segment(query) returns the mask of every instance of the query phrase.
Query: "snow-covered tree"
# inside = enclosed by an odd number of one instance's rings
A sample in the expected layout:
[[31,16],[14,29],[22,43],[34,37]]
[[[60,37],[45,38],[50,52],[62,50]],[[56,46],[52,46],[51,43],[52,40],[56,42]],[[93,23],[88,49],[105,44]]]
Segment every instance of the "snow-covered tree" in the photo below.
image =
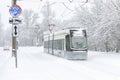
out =
[[[119,25],[120,27],[120,6],[119,8],[120,2],[118,0],[112,1],[112,0],[110,1],[105,3],[104,2],[102,6],[104,6],[101,11],[105,10],[103,11],[105,12],[101,14],[101,18],[102,17],[100,21],[94,26],[96,26],[96,30],[94,31],[95,41],[97,41],[97,45],[98,47],[106,49],[106,51],[115,50],[115,49],[117,50],[119,49],[120,51],[120,45],[118,45],[120,42],[120,37],[119,39],[120,35],[119,37],[120,34],[119,29],[120,31]],[[100,43],[104,45],[101,46],[99,45]]]
[[54,23],[55,19],[55,15],[54,11],[52,11],[51,7],[51,3],[50,2],[46,2],[46,3],[43,7],[41,13],[42,11],[43,19],[41,25],[44,31],[49,30],[49,26],[50,28],[52,23],[53,24],[55,25],[55,21]]
[[120,35],[120,26],[119,28],[120,24],[120,1],[118,0],[110,0],[106,1],[102,0],[94,0],[94,3],[92,3],[92,8],[90,9],[89,7],[83,6],[77,9],[76,10],[75,15],[72,19],[71,22],[72,25],[74,23],[80,27],[86,28],[87,29],[88,39],[88,45],[89,49],[96,50],[105,51],[109,51],[116,50],[116,51],[120,50],[120,37],[119,39]]
[[25,45],[28,46],[32,46],[36,45],[36,40],[37,42],[36,37],[36,28],[35,27],[37,26],[35,26],[37,23],[37,19],[39,18],[38,13],[33,12],[35,11],[29,10],[24,10],[22,15],[23,19],[22,23],[23,21],[22,25],[19,26],[21,26],[20,29],[19,42],[19,44],[25,46]]
[[0,46],[3,46],[3,25],[1,19],[1,14],[0,16]]

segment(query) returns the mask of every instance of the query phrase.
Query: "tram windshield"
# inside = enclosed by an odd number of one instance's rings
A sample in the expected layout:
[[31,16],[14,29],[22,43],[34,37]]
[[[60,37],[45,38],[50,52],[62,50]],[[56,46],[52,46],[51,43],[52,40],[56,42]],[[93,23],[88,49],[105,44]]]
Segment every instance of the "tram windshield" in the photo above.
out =
[[71,30],[71,48],[77,50],[79,50],[87,48],[87,42],[86,31],[84,30]]

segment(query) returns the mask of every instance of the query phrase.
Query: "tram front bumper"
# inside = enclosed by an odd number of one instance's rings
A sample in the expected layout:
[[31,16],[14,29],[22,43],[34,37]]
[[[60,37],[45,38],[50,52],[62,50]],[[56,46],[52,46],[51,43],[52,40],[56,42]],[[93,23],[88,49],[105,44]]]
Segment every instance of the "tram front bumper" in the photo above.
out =
[[87,58],[87,51],[73,51],[69,52],[69,51],[65,53],[65,57],[66,59],[77,60],[86,60]]

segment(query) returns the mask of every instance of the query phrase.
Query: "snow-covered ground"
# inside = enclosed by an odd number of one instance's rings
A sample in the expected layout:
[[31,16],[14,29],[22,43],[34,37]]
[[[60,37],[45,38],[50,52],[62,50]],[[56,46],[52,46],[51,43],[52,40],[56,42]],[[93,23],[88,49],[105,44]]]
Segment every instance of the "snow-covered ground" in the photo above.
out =
[[43,53],[43,48],[41,47],[20,47],[18,50],[18,67],[17,69],[15,68],[14,59],[15,61],[14,57],[11,57],[11,51],[3,51],[2,47],[1,49],[0,47],[0,80],[120,80],[120,54],[118,53],[109,53],[95,52],[89,51],[88,54],[88,59],[83,61],[79,61],[73,60],[75,61],[69,60],[68,60],[58,57]]

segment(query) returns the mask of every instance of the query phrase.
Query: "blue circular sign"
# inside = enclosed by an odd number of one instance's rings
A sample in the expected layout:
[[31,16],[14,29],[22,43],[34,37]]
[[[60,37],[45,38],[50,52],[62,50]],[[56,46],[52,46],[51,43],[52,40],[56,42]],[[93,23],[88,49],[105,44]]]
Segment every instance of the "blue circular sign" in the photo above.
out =
[[21,14],[22,10],[20,7],[21,6],[15,5],[13,5],[9,10],[10,13],[13,17],[17,17]]

